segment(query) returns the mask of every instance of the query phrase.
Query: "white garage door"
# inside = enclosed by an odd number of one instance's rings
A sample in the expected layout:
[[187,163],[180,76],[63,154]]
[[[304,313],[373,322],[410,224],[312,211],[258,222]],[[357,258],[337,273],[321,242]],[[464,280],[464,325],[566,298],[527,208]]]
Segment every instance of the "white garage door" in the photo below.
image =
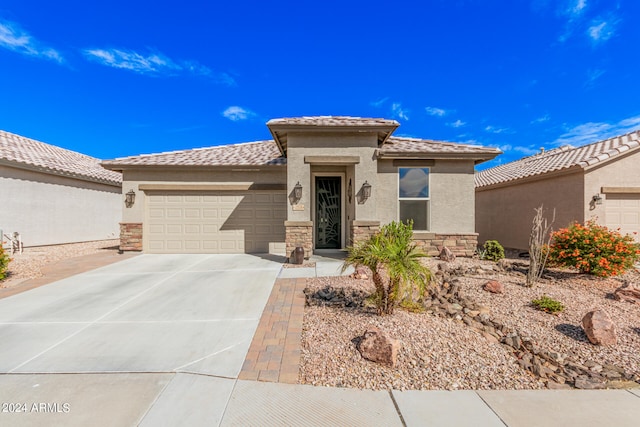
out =
[[640,242],[640,194],[606,194],[606,226],[613,229],[620,228],[621,234],[628,234],[639,233],[634,235],[635,239]]
[[146,196],[146,211],[145,228],[143,232],[144,250],[149,253],[284,253],[286,206],[286,193],[282,191],[220,191],[218,192],[191,192],[187,193],[175,192],[148,192]]

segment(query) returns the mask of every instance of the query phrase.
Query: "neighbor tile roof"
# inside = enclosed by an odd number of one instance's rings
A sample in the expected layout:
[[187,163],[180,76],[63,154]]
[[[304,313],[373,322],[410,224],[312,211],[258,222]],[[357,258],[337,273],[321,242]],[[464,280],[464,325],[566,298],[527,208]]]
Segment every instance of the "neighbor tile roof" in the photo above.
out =
[[503,183],[540,175],[573,167],[586,168],[616,157],[630,150],[640,148],[640,130],[628,134],[593,143],[579,147],[563,146],[512,162],[475,173],[475,183],[477,188]]
[[396,137],[389,137],[385,142],[380,149],[382,156],[386,155],[403,154],[422,154],[445,155],[449,154],[456,155],[462,154],[473,155],[477,155],[481,158],[492,158],[501,153],[499,149],[495,148],[473,145],[440,141],[427,140],[414,138]]
[[282,157],[279,150],[273,140],[210,147],[135,156],[115,159],[101,162],[103,166],[109,169],[116,170],[123,166],[253,166],[282,165],[286,164],[286,159]]
[[312,116],[310,117],[303,117],[285,118],[273,119],[267,122],[267,126],[276,125],[307,126],[329,127],[334,126],[338,127],[347,126],[399,126],[398,121],[380,118],[368,118],[345,116]]
[[8,163],[58,175],[68,176],[91,181],[113,184],[121,184],[122,178],[120,173],[106,170],[100,166],[100,160],[83,154],[0,130],[0,162]]

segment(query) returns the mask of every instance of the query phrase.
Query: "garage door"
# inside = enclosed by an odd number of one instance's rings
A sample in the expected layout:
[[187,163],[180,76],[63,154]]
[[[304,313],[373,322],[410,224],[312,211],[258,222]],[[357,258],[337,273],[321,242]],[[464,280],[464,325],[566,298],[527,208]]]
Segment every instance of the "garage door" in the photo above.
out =
[[639,233],[634,235],[635,239],[640,242],[640,194],[606,194],[606,226],[613,229],[620,228],[621,233],[628,234]]
[[146,196],[146,211],[145,228],[143,232],[144,250],[149,253],[284,253],[286,206],[286,193],[282,191],[221,191],[219,192],[193,192],[189,193],[175,192],[148,192]]

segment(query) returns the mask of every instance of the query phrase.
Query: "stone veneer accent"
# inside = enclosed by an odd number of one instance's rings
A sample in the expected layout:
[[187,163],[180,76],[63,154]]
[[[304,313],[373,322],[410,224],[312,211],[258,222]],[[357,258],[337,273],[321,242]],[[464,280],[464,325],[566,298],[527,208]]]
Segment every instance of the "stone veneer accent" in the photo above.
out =
[[142,248],[143,223],[120,223],[120,251],[140,251],[144,248]]
[[380,222],[378,221],[352,220],[350,230],[350,237],[351,245],[354,245],[359,242],[364,241],[368,239],[373,235],[380,231]]
[[445,245],[455,256],[472,257],[476,253],[478,238],[478,233],[456,234],[443,234],[423,232],[414,232],[414,240],[418,246],[429,256],[438,256]]
[[313,221],[285,221],[285,227],[286,233],[285,242],[286,250],[285,255],[288,259],[292,254],[296,247],[301,246],[304,250],[304,256],[307,260],[313,251]]

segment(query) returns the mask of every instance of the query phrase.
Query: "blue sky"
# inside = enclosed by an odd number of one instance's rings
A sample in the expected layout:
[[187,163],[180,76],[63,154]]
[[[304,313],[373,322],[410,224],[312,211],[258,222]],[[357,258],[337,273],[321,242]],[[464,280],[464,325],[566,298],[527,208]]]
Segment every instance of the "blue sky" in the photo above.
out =
[[640,6],[638,0],[475,0],[272,2],[239,0],[234,2],[117,0],[105,2],[70,1],[0,0],[0,129],[104,159],[131,155],[251,141],[271,138],[265,123],[272,118],[308,115],[342,115],[394,118],[402,124],[394,134],[499,147],[506,153],[479,168],[491,166],[565,144],[580,145],[640,128],[640,32],[637,28]]

